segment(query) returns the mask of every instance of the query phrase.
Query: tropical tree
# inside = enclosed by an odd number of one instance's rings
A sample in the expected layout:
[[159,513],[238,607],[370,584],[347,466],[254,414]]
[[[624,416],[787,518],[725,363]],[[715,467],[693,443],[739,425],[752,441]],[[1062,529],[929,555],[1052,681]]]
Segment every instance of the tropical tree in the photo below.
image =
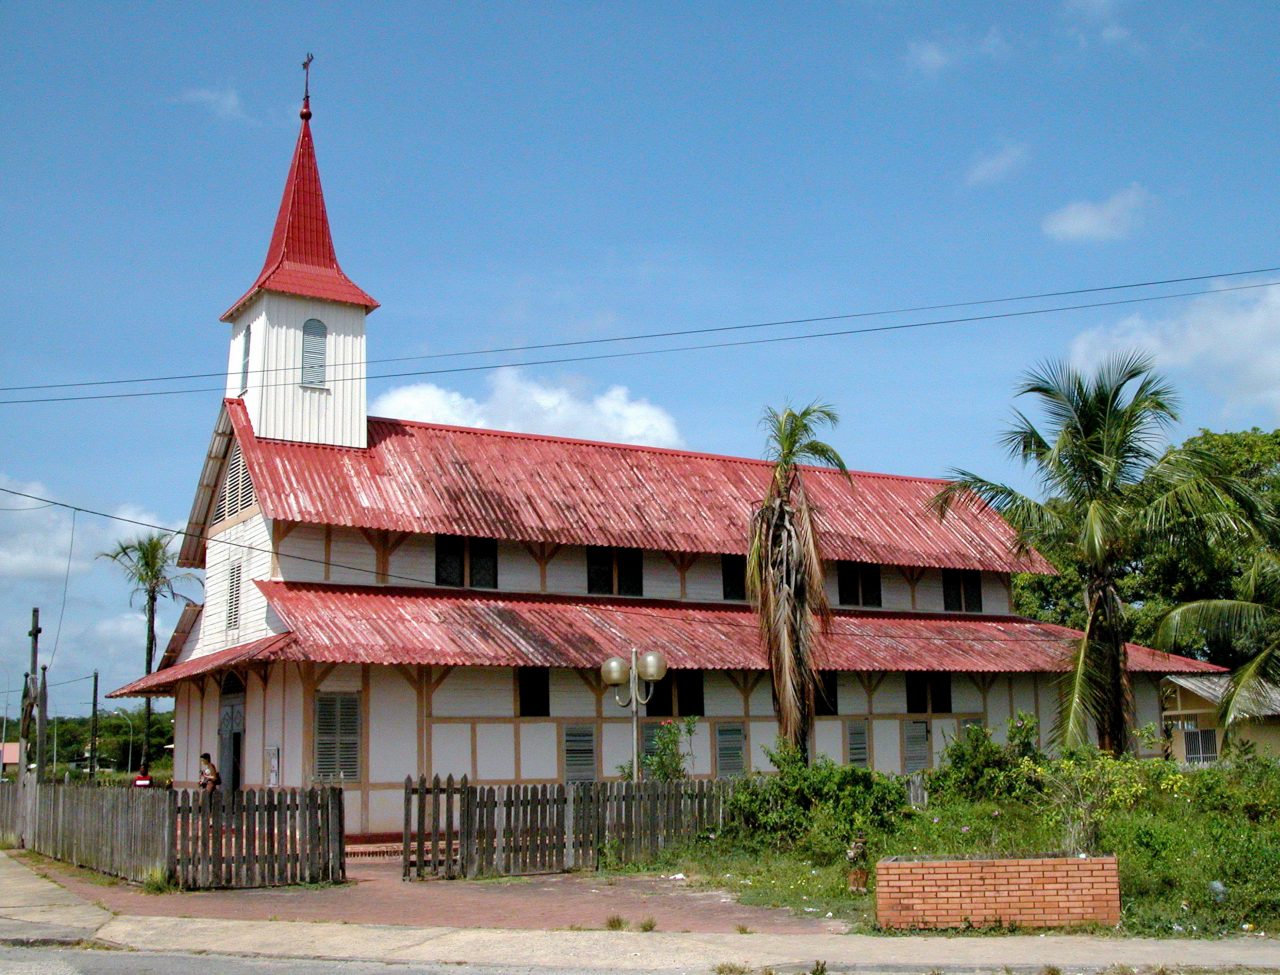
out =
[[751,520],[747,564],[747,594],[757,614],[769,662],[780,737],[797,747],[805,758],[817,684],[812,655],[819,632],[827,627],[830,611],[825,592],[823,564],[814,523],[814,511],[806,493],[800,464],[805,462],[835,468],[848,475],[847,469],[836,449],[816,437],[817,427],[836,425],[839,416],[831,406],[815,402],[801,409],[765,410],[761,423],[767,434],[766,459],[774,464],[765,495]]
[[1077,745],[1088,741],[1090,718],[1096,723],[1100,747],[1115,753],[1133,749],[1134,701],[1125,648],[1132,627],[1122,590],[1141,550],[1154,542],[1175,547],[1195,538],[1222,539],[1252,534],[1264,518],[1256,494],[1213,453],[1194,447],[1167,449],[1164,432],[1177,420],[1177,400],[1170,385],[1152,371],[1152,361],[1138,353],[1111,356],[1090,376],[1063,362],[1049,362],[1029,372],[1017,389],[1018,395],[1035,397],[1047,421],[1043,432],[1020,411],[1001,441],[1012,456],[1031,469],[1046,499],[1035,499],[1011,487],[960,469],[953,472],[955,479],[932,500],[933,507],[944,518],[955,503],[985,503],[1001,513],[1016,530],[1016,549],[1025,553],[1034,548],[1061,558],[1078,575],[1083,606],[1083,633],[1073,651],[1055,731],[1060,744]]
[[[156,642],[155,623],[157,602],[162,598],[189,600],[176,591],[176,586],[183,582],[197,579],[192,573],[175,573],[177,554],[170,546],[173,535],[163,532],[153,532],[128,541],[120,541],[113,550],[101,553],[98,557],[109,559],[122,569],[128,581],[134,586],[131,596],[131,606],[138,597],[143,598],[146,621],[145,672],[148,676],[153,671]],[[145,697],[143,729],[141,735],[141,761],[150,761],[151,697]]]
[[1198,600],[1179,606],[1164,617],[1157,633],[1157,642],[1162,646],[1176,648],[1203,640],[1235,641],[1250,638],[1260,643],[1262,648],[1233,673],[1220,707],[1222,725],[1229,735],[1237,722],[1261,717],[1270,712],[1268,685],[1280,687],[1280,555],[1273,551],[1258,552],[1241,581],[1239,598]]

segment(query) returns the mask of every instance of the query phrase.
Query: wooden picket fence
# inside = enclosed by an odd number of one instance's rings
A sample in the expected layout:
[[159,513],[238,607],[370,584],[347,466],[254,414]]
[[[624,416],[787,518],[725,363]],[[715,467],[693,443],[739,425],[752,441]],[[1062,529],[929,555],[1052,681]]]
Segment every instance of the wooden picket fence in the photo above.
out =
[[185,889],[244,888],[345,881],[345,851],[342,789],[332,787],[308,789],[276,789],[202,792],[185,790],[168,793],[174,832],[169,868],[175,883]]
[[723,826],[725,801],[733,787],[732,782],[703,780],[666,783],[582,783],[558,785],[484,787],[469,785],[467,778],[422,778],[405,780],[402,864],[404,879],[473,877],[483,875],[511,876],[597,868],[603,863],[633,863],[652,858],[667,847]]
[[338,788],[191,791],[29,783],[25,785],[0,784],[0,836],[54,859],[137,882],[168,881],[184,889],[243,888],[345,881],[345,846],[342,790]]

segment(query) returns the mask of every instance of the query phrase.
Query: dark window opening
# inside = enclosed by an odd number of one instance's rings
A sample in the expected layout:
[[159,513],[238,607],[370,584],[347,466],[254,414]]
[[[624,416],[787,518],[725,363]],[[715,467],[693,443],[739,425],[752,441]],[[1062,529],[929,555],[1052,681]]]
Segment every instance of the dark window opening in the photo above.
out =
[[640,549],[599,546],[588,546],[586,550],[587,590],[589,594],[636,596],[643,596],[643,554]]
[[944,610],[951,612],[966,612],[977,613],[982,611],[982,588],[981,573],[976,570],[954,570],[944,569],[942,573],[943,582]]
[[695,716],[705,716],[703,671],[699,669],[675,671],[676,706],[681,717]]
[[435,540],[436,567],[435,578],[436,584],[442,586],[496,589],[498,585],[497,546],[496,540],[488,538],[477,538],[438,534]]
[[652,692],[646,707],[646,715],[650,717],[670,717],[674,715],[674,705],[675,671],[669,669],[665,676],[659,681],[652,685]]
[[721,555],[721,560],[723,595],[724,600],[746,600],[746,557],[739,555]]
[[814,714],[819,717],[828,716],[834,716],[838,714],[838,692],[837,673],[833,671],[818,671],[818,685],[815,689],[815,703]]
[[906,675],[906,712],[913,714],[952,714],[952,696],[951,675],[947,673],[934,673],[930,674],[912,673]]
[[882,604],[881,572],[879,565],[841,560],[837,564],[838,600],[840,605],[879,608]]
[[549,669],[540,667],[519,667],[516,672],[518,693],[519,717],[546,717],[550,715]]

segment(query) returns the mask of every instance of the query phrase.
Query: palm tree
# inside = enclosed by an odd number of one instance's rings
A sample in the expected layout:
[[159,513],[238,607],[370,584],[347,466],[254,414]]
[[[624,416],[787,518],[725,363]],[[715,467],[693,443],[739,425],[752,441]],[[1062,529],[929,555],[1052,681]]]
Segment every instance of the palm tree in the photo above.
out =
[[1132,750],[1135,714],[1125,643],[1130,629],[1120,587],[1144,543],[1178,544],[1179,536],[1197,534],[1212,539],[1252,532],[1262,515],[1252,490],[1207,451],[1166,448],[1165,431],[1177,418],[1176,398],[1168,382],[1152,372],[1152,362],[1144,355],[1132,353],[1109,357],[1093,375],[1084,375],[1065,362],[1049,362],[1029,372],[1016,392],[1036,397],[1048,423],[1043,433],[1020,411],[1001,441],[1013,457],[1032,469],[1047,500],[1040,502],[1010,487],[962,470],[952,472],[956,480],[937,494],[931,504],[943,518],[955,503],[986,503],[1004,516],[1016,530],[1016,550],[1025,553],[1035,548],[1070,561],[1081,574],[1086,624],[1075,648],[1060,705],[1056,735],[1062,745],[1087,743],[1090,717],[1096,723],[1100,747],[1117,753]]
[[830,611],[825,592],[824,573],[812,508],[806,493],[799,464],[806,461],[849,473],[837,450],[814,436],[817,426],[835,426],[839,417],[831,406],[815,402],[799,410],[766,408],[761,423],[767,432],[767,458],[774,465],[765,497],[752,517],[748,547],[747,594],[757,614],[770,666],[780,737],[797,747],[807,760],[809,730],[813,709],[816,680],[813,664],[813,651],[819,630],[826,627]]
[[1197,639],[1230,640],[1243,636],[1262,635],[1261,649],[1234,672],[1220,707],[1221,724],[1229,736],[1237,722],[1263,716],[1257,709],[1267,698],[1267,685],[1280,685],[1280,554],[1264,550],[1257,554],[1241,581],[1240,598],[1200,600],[1184,604],[1169,612],[1161,622],[1156,639],[1161,646],[1174,648],[1187,645]]
[[[131,540],[118,542],[115,549],[98,554],[100,558],[107,558],[122,568],[128,580],[134,586],[130,602],[140,596],[144,599],[146,622],[145,673],[149,675],[153,670],[156,641],[155,630],[156,606],[159,598],[188,599],[176,591],[176,584],[197,578],[189,573],[174,573],[177,556],[170,546],[173,535],[163,532],[154,532]],[[145,699],[144,721],[141,737],[141,761],[150,762],[151,699],[149,695]]]

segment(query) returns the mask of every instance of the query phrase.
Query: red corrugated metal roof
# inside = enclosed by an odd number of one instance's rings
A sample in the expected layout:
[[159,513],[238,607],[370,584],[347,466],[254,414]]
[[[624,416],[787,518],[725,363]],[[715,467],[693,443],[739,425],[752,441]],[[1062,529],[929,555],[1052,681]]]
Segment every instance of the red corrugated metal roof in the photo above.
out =
[[229,322],[243,305],[261,289],[364,306],[370,312],[379,304],[346,276],[338,264],[328,221],[309,123],[310,113],[308,104],[304,102],[301,128],[264,265],[253,285],[221,318]]
[[[517,594],[424,588],[359,587],[258,581],[272,608],[295,634],[296,644],[281,649],[279,656],[323,662],[489,666],[597,667],[609,656],[629,653],[632,647],[661,650],[676,668],[763,669],[766,663],[754,612],[745,605]],[[1063,672],[1077,631],[1016,617],[839,610],[815,657],[818,668],[859,671]],[[1131,670],[1164,674],[1219,671],[1215,666],[1130,644]]]
[[[750,514],[763,497],[771,465],[763,461],[665,449],[371,418],[366,449],[258,439],[240,399],[225,403],[265,515],[279,520],[420,533],[443,533],[576,545],[599,544],[693,553],[745,553]],[[944,480],[855,472],[851,482],[837,472],[809,467],[803,476],[817,515],[823,556],[893,565],[1052,573],[1052,567],[1036,553],[1021,557],[1012,552],[1013,531],[995,512],[984,506],[957,506],[943,522],[925,508]]]
[[110,692],[106,696],[110,698],[170,693],[177,682],[211,672],[256,660],[283,659],[282,655],[295,641],[292,633],[282,633],[187,660],[161,669]]

